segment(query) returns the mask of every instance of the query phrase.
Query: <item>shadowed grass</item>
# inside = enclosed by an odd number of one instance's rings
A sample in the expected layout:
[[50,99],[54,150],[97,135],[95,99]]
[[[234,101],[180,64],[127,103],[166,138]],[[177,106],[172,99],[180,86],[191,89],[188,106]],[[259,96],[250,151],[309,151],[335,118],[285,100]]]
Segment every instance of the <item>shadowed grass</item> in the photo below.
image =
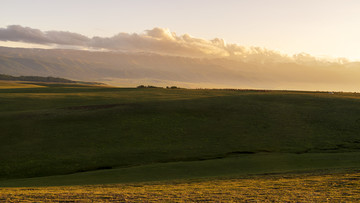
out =
[[360,167],[360,152],[352,153],[334,153],[328,154],[322,153],[300,154],[269,154],[247,155],[242,155],[220,159],[215,159],[199,161],[159,163],[122,168],[104,169],[78,173],[67,175],[40,177],[36,178],[16,179],[0,181],[0,187],[39,186],[79,185],[98,184],[125,183],[133,182],[156,181],[165,181],[177,179],[196,179],[208,177],[242,177],[257,174],[285,173],[290,172],[306,172],[319,170],[336,171],[346,171],[351,168],[355,169]]

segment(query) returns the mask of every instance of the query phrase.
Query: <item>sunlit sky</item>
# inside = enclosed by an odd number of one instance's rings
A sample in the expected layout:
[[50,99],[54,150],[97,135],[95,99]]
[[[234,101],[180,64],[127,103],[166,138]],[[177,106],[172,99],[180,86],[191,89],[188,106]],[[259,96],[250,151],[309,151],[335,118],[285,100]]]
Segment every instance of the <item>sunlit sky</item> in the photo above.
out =
[[194,37],[207,39],[222,38],[227,42],[247,46],[259,46],[289,54],[304,52],[317,56],[345,57],[354,60],[360,60],[360,0],[222,0],[121,0],[30,0],[1,0],[0,11],[0,28],[5,28],[9,25],[19,25],[47,31],[52,30],[76,32],[91,37],[95,36],[110,37],[120,32],[133,33],[141,33],[146,30],[156,27],[168,28],[179,35],[187,33]]

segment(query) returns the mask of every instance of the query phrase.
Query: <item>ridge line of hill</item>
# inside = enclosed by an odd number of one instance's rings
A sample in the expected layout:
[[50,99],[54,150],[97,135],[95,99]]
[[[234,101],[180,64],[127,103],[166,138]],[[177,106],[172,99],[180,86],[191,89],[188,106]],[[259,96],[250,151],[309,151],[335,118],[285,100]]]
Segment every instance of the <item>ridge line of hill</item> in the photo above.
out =
[[59,77],[54,77],[50,76],[46,77],[38,76],[13,76],[4,74],[0,74],[0,80],[13,81],[33,82],[45,82],[64,83],[85,84],[98,85],[104,85],[104,83],[95,82],[91,82],[77,81],[67,79]]

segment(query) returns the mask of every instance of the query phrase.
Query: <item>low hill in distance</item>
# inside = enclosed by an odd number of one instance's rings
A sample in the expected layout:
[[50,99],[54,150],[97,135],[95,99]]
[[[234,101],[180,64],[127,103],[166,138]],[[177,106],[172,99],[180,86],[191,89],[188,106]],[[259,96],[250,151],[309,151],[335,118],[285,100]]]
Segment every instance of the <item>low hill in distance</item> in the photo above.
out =
[[15,81],[32,82],[36,82],[55,83],[75,83],[79,84],[98,85],[102,85],[105,83],[91,82],[75,81],[63,78],[55,77],[50,77],[32,76],[17,76],[19,77],[9,75],[1,74],[0,75],[0,80],[11,81]]

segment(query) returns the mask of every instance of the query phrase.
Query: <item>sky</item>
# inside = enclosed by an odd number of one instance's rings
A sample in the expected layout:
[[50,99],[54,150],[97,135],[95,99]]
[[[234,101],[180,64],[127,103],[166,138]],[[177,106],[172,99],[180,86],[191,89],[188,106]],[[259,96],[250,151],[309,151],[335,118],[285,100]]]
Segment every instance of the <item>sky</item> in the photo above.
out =
[[[360,60],[360,0],[222,0],[135,0],[122,1],[118,0],[33,0],[29,1],[23,0],[2,0],[0,8],[0,28],[4,30],[9,26],[14,25],[47,31],[62,31],[76,33],[89,38],[96,36],[103,38],[110,38],[119,33],[136,33],[149,35],[145,31],[157,28],[165,28],[179,36],[187,34],[197,39],[211,40],[215,38],[222,38],[228,43],[243,46],[258,46],[288,54],[292,54],[304,52],[319,57],[344,57],[354,60]],[[6,43],[0,41],[0,45],[6,45]]]

